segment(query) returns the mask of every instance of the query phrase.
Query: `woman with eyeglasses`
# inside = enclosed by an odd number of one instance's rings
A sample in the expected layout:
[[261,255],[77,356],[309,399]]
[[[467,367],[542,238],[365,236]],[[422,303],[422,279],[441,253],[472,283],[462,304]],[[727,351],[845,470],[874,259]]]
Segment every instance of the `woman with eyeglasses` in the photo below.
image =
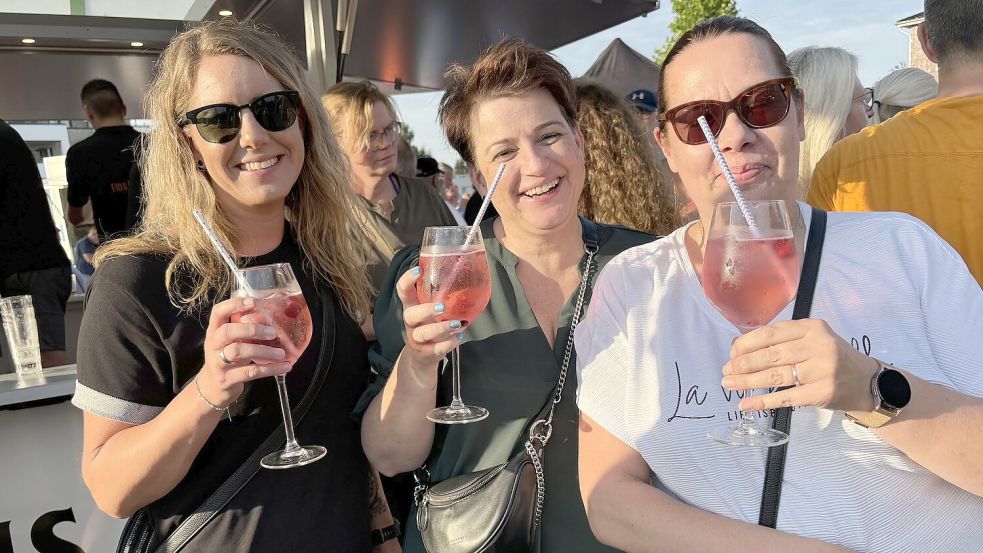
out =
[[838,140],[862,130],[874,114],[871,91],[863,87],[858,76],[858,61],[855,55],[841,48],[808,46],[789,53],[788,61],[794,76],[799,80],[797,85],[804,96],[804,121],[806,136],[800,147],[799,172],[799,199],[804,199],[816,164]]
[[[372,551],[369,490],[377,488],[360,444],[358,426],[348,417],[368,380],[367,344],[359,328],[360,316],[369,312],[370,287],[358,243],[350,239],[352,192],[348,184],[345,156],[331,136],[326,114],[306,81],[303,66],[279,39],[246,23],[209,22],[174,37],[161,57],[160,70],[147,95],[147,110],[154,123],[142,159],[146,211],[136,235],[104,245],[97,254],[79,339],[78,381],[73,403],[84,411],[83,477],[99,508],[114,517],[136,516],[123,538],[134,538],[146,530],[152,548],[195,523],[191,515],[204,510],[216,513],[187,543],[187,551]],[[232,317],[255,306],[254,300],[230,296],[234,277],[192,214],[198,208],[240,267],[290,263],[314,319],[310,344],[292,367],[283,363],[285,350],[263,344],[276,330],[259,319]],[[283,434],[278,393],[272,377],[286,372],[291,406],[310,405],[295,427],[301,441],[328,446],[328,454],[316,463],[290,471],[264,470],[250,457],[274,436],[278,450]],[[234,473],[245,470],[253,475],[221,502],[202,507]],[[379,530],[393,523],[385,512],[372,523]],[[320,383],[314,376],[328,370]]]
[[397,152],[401,129],[392,100],[369,81],[339,83],[326,90],[321,99],[328,112],[335,135],[350,161],[350,183],[360,199],[356,219],[364,228],[369,240],[370,251],[369,270],[370,278],[377,291],[382,286],[391,260],[396,252],[407,244],[419,244],[425,228],[429,226],[455,226],[456,221],[434,188],[426,181],[397,174]]
[[[824,216],[796,200],[799,145],[805,135],[802,98],[782,50],[767,31],[748,19],[724,17],[703,22],[681,36],[661,67],[658,141],[701,218],[658,241],[628,250],[609,262],[599,277],[587,317],[577,328],[580,424],[580,489],[593,532],[604,543],[628,552],[873,552],[978,551],[983,537],[983,351],[983,293],[957,253],[923,222],[900,213],[828,213],[810,318],[791,321],[792,302],[762,327],[744,332],[707,299],[702,280],[711,217],[717,203],[734,200],[697,119],[703,116],[747,201],[783,201],[792,222],[794,250],[787,241],[770,258],[777,266],[785,256],[802,254],[807,233]],[[768,449],[722,445],[707,435],[733,427],[741,410],[768,427],[777,407],[793,407],[775,529],[758,523]],[[738,253],[733,264],[720,266],[740,270]]]

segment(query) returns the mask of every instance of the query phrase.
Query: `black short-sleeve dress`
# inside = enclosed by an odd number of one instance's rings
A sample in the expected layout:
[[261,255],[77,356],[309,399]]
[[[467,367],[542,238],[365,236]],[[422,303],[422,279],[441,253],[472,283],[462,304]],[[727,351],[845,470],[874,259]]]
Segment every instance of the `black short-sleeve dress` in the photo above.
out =
[[[358,427],[349,416],[368,380],[367,344],[356,322],[346,314],[329,285],[315,285],[302,268],[302,256],[288,230],[282,243],[270,253],[246,261],[249,266],[289,261],[299,280],[315,324],[311,342],[286,379],[293,407],[303,398],[319,363],[329,372],[303,420],[296,427],[299,442],[326,446],[329,455],[314,464],[285,471],[260,470],[220,515],[189,544],[195,551],[265,551],[324,552],[329,543],[339,551],[367,552],[371,550],[367,494],[369,469],[361,447]],[[110,259],[97,270],[88,290],[78,349],[78,381],[73,403],[84,411],[109,419],[134,424],[150,422],[191,381],[203,364],[203,345],[210,309],[190,313],[171,304],[164,284],[168,257],[145,255]],[[274,379],[263,379],[251,382],[230,409],[232,419],[223,418],[194,461],[186,477],[171,492],[146,508],[159,536],[167,536],[253,453],[282,422]]]

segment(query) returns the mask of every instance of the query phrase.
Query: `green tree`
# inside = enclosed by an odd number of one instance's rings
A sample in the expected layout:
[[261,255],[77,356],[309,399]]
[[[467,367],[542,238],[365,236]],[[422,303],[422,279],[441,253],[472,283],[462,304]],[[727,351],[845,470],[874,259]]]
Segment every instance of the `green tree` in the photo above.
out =
[[463,175],[467,173],[466,166],[462,159],[458,159],[454,167],[454,171],[456,175]]
[[409,125],[404,122],[401,126],[401,132],[402,136],[410,146],[417,158],[424,157],[432,157],[431,153],[425,148],[419,147],[414,144],[415,133],[410,129]]
[[669,51],[682,34],[696,25],[711,18],[724,15],[737,16],[736,0],[672,0],[672,6],[674,17],[669,26],[670,34],[663,46],[655,51],[654,59],[661,65]]

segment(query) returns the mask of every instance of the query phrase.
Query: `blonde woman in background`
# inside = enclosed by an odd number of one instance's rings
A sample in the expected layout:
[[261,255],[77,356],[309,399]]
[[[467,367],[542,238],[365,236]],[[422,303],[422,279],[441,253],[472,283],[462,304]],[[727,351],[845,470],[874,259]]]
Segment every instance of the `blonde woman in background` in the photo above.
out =
[[583,135],[586,172],[585,187],[579,201],[579,211],[581,215],[596,222],[623,226],[656,235],[668,234],[678,226],[679,221],[666,178],[659,169],[654,138],[634,115],[632,106],[601,84],[587,79],[576,79],[575,84],[579,126]]
[[[347,161],[330,133],[327,117],[306,81],[302,64],[277,37],[248,24],[226,21],[205,23],[170,40],[145,103],[153,122],[142,160],[146,212],[135,236],[108,242],[97,253],[79,338],[78,381],[73,403],[84,411],[81,474],[99,509],[117,518],[140,514],[153,548],[178,528],[240,467],[257,471],[188,543],[188,550],[320,552],[328,542],[339,550],[367,553],[372,550],[369,491],[378,489],[360,445],[358,426],[348,417],[368,378],[367,345],[357,320],[369,311],[370,288],[359,245],[350,238],[352,192],[348,184]],[[256,300],[230,296],[234,277],[192,215],[199,208],[239,266],[290,263],[314,320],[310,344],[292,366],[283,362],[285,350],[267,345],[277,331],[262,320],[233,322],[232,315],[251,310]],[[292,406],[312,397],[308,413],[297,421],[297,433],[305,442],[329,445],[329,456],[302,469],[289,472],[262,470],[249,458],[273,433],[282,435],[279,397],[272,376],[287,373]],[[393,524],[377,492],[371,495],[377,529]],[[323,365],[330,382],[321,387],[315,376]]]
[[871,120],[871,124],[878,124],[889,119],[900,112],[937,97],[938,93],[938,82],[928,72],[915,68],[905,68],[891,72],[877,82],[872,89],[872,99],[874,106],[874,112]]
[[376,289],[383,283],[391,260],[396,251],[408,244],[419,244],[423,231],[428,226],[453,226],[457,223],[438,194],[428,182],[397,173],[398,158],[397,149],[401,131],[395,107],[390,99],[369,81],[338,83],[327,90],[321,98],[331,120],[331,126],[350,162],[349,182],[361,201],[355,215],[368,237],[371,250],[368,264],[370,277]]
[[835,142],[864,128],[873,113],[870,91],[863,87],[858,77],[858,61],[856,56],[840,48],[810,46],[793,51],[788,57],[789,64],[805,96],[805,114],[804,119],[806,134],[800,148],[799,173],[800,199],[805,197],[815,166]]

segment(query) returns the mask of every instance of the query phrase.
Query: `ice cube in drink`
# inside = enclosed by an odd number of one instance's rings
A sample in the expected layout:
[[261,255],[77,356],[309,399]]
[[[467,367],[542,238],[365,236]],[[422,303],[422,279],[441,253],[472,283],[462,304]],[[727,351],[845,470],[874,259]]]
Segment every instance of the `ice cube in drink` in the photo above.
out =
[[793,298],[797,288],[800,262],[791,233],[761,230],[757,236],[746,233],[729,233],[709,238],[705,252],[702,277],[705,294],[714,306],[734,325],[744,331],[769,323]]
[[418,300],[422,303],[443,302],[446,310],[436,318],[440,321],[459,319],[466,328],[486,307],[491,295],[491,283],[485,251],[479,247],[465,247],[434,246],[422,248],[419,264],[421,275],[417,285]]

